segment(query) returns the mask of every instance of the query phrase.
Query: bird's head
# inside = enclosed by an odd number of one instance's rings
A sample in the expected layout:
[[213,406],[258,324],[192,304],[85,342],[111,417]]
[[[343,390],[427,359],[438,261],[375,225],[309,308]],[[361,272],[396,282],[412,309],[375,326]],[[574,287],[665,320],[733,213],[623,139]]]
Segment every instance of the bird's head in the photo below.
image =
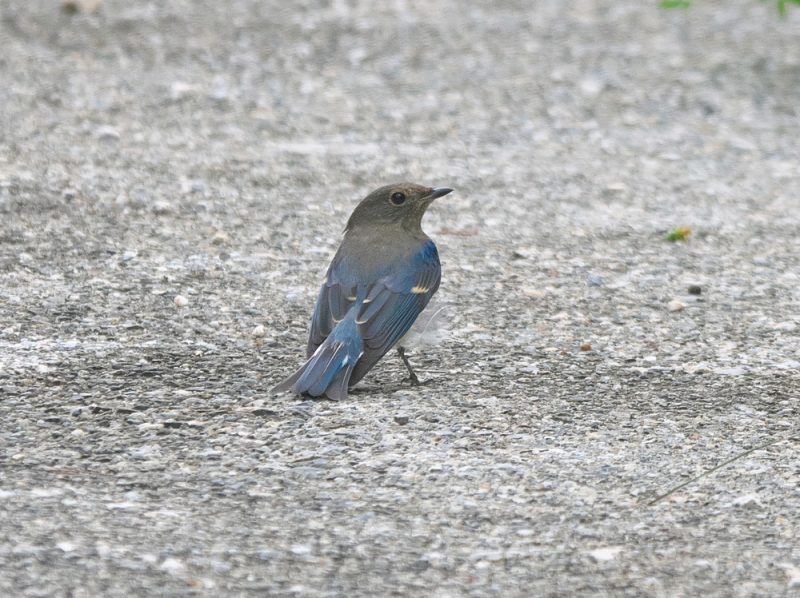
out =
[[368,226],[394,225],[399,226],[411,232],[419,232],[421,228],[421,220],[427,208],[434,200],[451,192],[451,188],[434,188],[408,183],[399,183],[383,186],[373,191],[358,204],[347,223],[346,231],[361,227]]

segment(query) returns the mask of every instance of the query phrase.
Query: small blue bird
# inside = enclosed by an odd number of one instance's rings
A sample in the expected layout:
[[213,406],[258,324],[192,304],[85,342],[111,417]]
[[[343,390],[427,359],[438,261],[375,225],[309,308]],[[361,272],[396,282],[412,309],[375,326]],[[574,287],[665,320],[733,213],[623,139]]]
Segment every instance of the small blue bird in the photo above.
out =
[[[378,188],[359,203],[348,220],[343,239],[328,269],[325,281],[320,290],[311,322],[306,363],[296,372],[273,389],[336,399],[346,399],[349,388],[356,384],[407,332],[439,287],[442,274],[436,245],[422,230],[420,221],[433,200],[452,192],[450,188],[431,188],[409,183],[401,183]],[[412,383],[419,383],[401,346],[397,351],[409,371]]]

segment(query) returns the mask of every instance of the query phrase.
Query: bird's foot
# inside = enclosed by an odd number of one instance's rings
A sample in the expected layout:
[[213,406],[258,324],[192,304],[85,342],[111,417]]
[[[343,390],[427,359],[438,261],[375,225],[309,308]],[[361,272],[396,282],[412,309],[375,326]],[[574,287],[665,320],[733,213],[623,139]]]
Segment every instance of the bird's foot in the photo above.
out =
[[397,349],[398,354],[403,362],[409,374],[408,380],[411,386],[415,387],[423,385],[425,383],[420,381],[413,369],[405,353],[405,348],[399,345]]

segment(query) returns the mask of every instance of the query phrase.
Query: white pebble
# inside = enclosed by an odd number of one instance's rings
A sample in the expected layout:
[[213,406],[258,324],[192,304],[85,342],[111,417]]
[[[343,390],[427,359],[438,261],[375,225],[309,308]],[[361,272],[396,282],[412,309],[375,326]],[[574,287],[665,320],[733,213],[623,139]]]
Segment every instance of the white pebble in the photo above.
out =
[[77,547],[76,544],[70,541],[61,541],[56,544],[57,548],[66,553],[75,551]]
[[170,98],[173,100],[181,100],[193,94],[197,89],[195,86],[181,81],[174,81],[170,87]]
[[106,125],[99,127],[96,131],[96,135],[99,140],[113,141],[120,139],[120,133],[114,127]]
[[741,507],[756,506],[761,507],[762,505],[758,498],[758,496],[754,494],[747,494],[736,497],[732,502],[733,506]]
[[174,301],[175,306],[179,308],[182,308],[187,306],[189,302],[187,298],[186,297],[181,295],[176,295],[178,296],[175,296],[173,301]]
[[605,190],[610,193],[620,193],[624,192],[628,190],[628,186],[624,182],[618,181],[610,183],[606,186]]
[[181,560],[171,557],[167,557],[161,565],[160,569],[172,575],[178,575],[184,572],[186,566]]
[[606,562],[615,559],[624,548],[620,546],[609,546],[595,549],[589,552],[589,556],[598,562]]
[[667,309],[671,312],[675,312],[683,310],[687,306],[684,302],[674,299],[667,304]]
[[296,544],[291,547],[291,553],[298,556],[305,556],[311,554],[312,550],[310,546],[301,544]]
[[523,288],[522,292],[526,296],[530,298],[538,299],[544,297],[546,293],[544,290],[533,288],[527,287],[529,288]]
[[592,98],[598,96],[603,90],[605,86],[605,82],[597,77],[587,76],[579,81],[579,90],[586,96]]

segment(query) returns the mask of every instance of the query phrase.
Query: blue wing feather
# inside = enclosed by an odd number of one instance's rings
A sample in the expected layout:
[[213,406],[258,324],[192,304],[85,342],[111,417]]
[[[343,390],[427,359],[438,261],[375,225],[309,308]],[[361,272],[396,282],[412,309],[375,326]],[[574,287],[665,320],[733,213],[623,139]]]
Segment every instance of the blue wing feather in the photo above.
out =
[[405,271],[401,271],[377,281],[366,297],[372,300],[363,305],[357,320],[360,334],[364,341],[364,353],[356,365],[350,379],[350,385],[354,384],[364,376],[385,353],[406,333],[437,290],[441,279],[441,269],[436,248],[432,241],[427,241],[420,252],[416,255]]
[[340,283],[329,274],[328,278],[320,290],[312,318],[306,357],[310,357],[331,333],[338,322],[342,320],[353,305],[355,298],[355,289]]

